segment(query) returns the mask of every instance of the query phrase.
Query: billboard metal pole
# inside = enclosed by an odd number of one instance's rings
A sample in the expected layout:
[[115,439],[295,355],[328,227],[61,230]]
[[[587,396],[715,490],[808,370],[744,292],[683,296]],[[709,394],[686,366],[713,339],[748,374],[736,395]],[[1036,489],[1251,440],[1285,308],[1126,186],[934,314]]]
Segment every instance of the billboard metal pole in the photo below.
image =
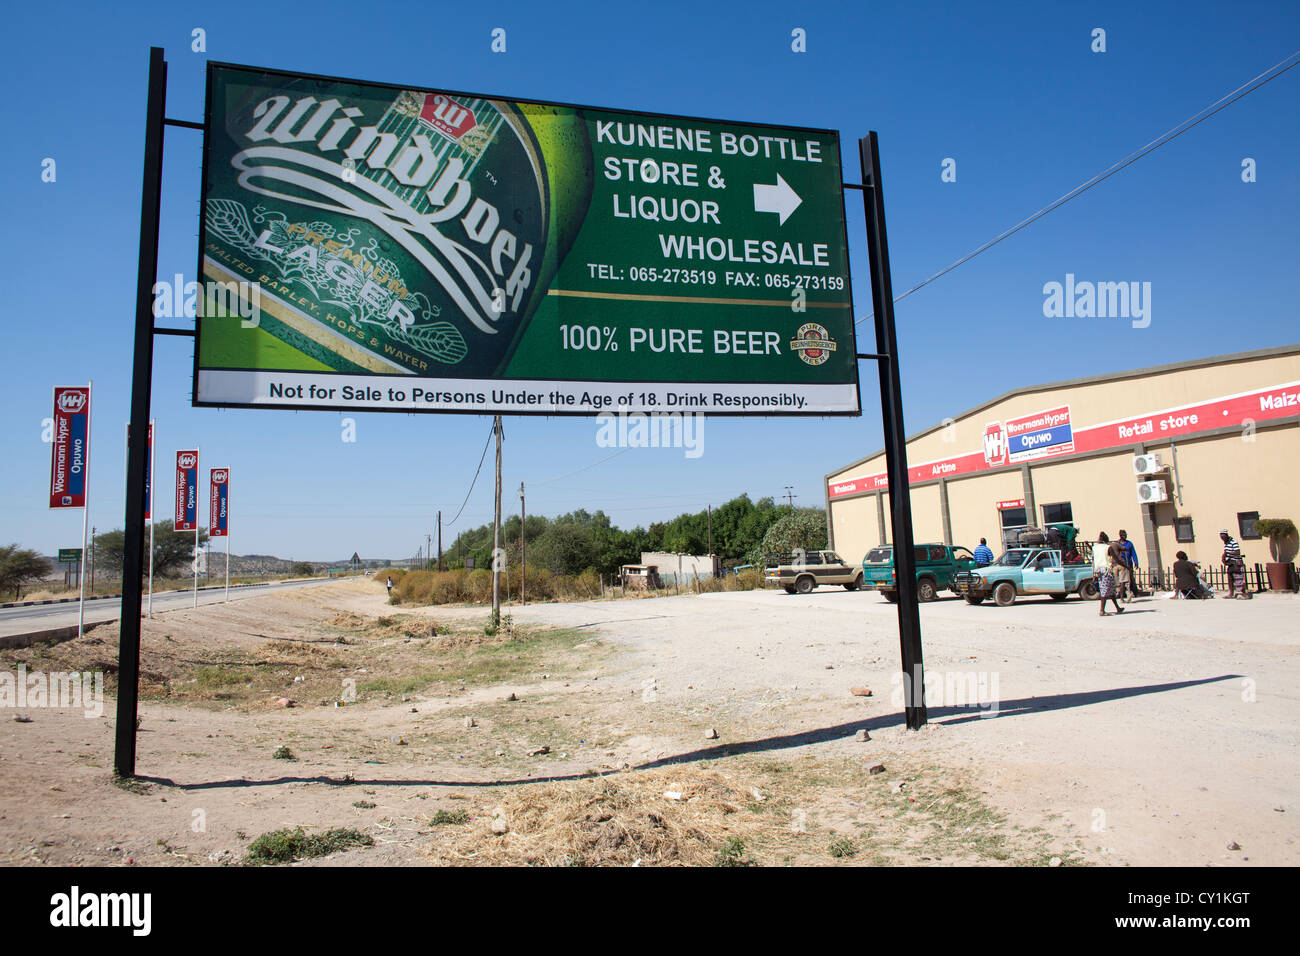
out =
[[115,737],[114,767],[118,776],[135,777],[140,635],[140,619],[144,548],[143,519],[146,490],[146,466],[153,351],[153,290],[157,269],[167,67],[161,47],[150,48],[143,169],[141,219],[138,264],[127,481],[119,653],[119,683]]
[[873,131],[859,141],[877,349],[884,354],[878,365],[893,542],[894,565],[897,576],[898,614],[907,728],[915,731],[926,723],[921,633],[915,573],[915,560],[905,433],[891,279],[877,134]]

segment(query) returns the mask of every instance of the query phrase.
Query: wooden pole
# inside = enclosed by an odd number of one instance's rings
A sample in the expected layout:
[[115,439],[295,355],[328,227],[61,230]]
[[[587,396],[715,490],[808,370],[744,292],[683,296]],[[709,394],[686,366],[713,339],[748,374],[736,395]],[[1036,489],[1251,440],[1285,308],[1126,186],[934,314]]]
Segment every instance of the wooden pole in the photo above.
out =
[[520,531],[521,553],[521,581],[520,604],[526,603],[526,532],[525,528],[526,518],[525,485],[521,482],[519,493],[521,501],[521,527]]
[[494,505],[492,578],[493,590],[492,626],[496,627],[499,623],[500,615],[500,573],[499,569],[501,506],[502,434],[501,416],[497,415],[494,420],[494,429],[496,442]]

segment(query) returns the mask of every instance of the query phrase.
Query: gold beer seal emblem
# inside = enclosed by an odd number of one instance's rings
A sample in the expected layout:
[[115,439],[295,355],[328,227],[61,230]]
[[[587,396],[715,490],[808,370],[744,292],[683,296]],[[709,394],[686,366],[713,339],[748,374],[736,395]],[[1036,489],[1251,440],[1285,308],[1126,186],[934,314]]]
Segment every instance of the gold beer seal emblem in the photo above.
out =
[[824,327],[816,322],[808,322],[799,328],[795,338],[790,343],[790,349],[798,354],[801,360],[810,365],[817,366],[827,361],[831,353],[836,350],[836,344]]

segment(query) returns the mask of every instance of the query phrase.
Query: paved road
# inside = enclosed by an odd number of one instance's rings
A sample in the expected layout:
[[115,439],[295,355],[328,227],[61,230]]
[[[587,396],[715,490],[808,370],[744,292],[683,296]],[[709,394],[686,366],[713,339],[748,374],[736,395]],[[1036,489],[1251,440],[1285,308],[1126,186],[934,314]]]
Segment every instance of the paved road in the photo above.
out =
[[[66,603],[8,608],[0,608],[0,636],[19,634],[77,624],[78,606],[76,601]],[[329,581],[315,579],[304,581],[276,582],[258,586],[231,588],[229,597],[232,602],[282,589],[321,586]],[[155,592],[153,599],[153,613],[192,607],[194,599],[192,590]],[[85,602],[85,619],[87,623],[115,620],[120,617],[120,599],[112,598]],[[223,588],[198,591],[198,604],[203,605],[221,603],[225,598]],[[142,604],[147,606],[147,594]]]

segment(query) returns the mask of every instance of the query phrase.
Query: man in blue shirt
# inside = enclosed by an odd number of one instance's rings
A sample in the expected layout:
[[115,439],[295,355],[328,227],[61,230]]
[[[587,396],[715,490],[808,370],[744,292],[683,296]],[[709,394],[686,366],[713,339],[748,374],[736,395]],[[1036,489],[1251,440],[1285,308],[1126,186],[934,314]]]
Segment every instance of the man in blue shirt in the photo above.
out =
[[1119,533],[1119,548],[1123,557],[1124,569],[1128,574],[1121,576],[1127,579],[1121,583],[1126,584],[1125,603],[1129,603],[1133,595],[1137,590],[1136,581],[1134,575],[1138,568],[1138,563],[1136,549],[1132,542],[1127,539],[1126,531],[1121,529]]
[[994,557],[993,553],[987,545],[985,538],[981,538],[979,544],[972,554],[978,567],[982,567],[991,563]]

